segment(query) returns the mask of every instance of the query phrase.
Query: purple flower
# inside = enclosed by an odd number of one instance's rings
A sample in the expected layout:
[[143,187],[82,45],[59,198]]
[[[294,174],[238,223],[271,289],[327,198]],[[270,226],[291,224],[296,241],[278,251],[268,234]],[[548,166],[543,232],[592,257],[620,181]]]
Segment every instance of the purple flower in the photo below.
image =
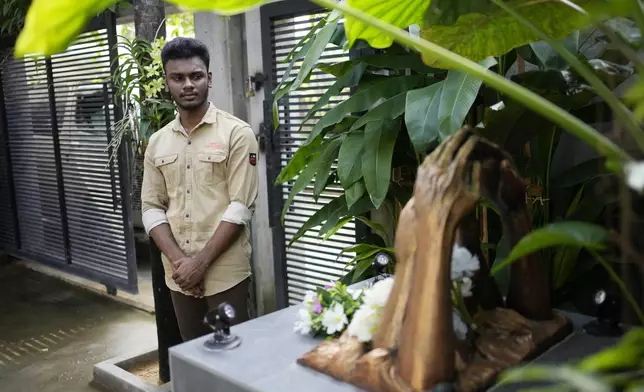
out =
[[332,281],[331,282],[325,285],[324,288],[326,290],[328,290],[336,286],[336,282]]
[[315,296],[313,300],[313,312],[317,314],[318,314],[322,313],[323,309],[322,306],[319,301],[319,297],[317,296]]

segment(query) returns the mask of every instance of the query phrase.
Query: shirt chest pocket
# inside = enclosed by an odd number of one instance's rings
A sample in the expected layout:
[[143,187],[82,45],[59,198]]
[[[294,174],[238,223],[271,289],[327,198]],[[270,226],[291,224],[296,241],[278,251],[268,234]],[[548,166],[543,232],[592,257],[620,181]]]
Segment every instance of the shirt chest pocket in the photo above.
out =
[[217,152],[202,152],[197,154],[197,175],[198,185],[210,185],[218,183],[225,180],[225,167],[228,154],[224,151],[219,151]]
[[156,167],[160,170],[165,180],[167,189],[172,189],[177,187],[179,182],[178,154],[172,154],[168,155],[162,156],[155,158],[154,162]]

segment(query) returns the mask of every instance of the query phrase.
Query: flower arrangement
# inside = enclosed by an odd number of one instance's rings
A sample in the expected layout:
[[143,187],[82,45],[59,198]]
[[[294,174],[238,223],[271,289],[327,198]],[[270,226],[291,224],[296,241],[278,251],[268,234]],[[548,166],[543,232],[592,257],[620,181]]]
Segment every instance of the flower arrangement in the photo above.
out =
[[[294,331],[305,335],[320,336],[331,338],[338,336],[348,329],[348,333],[362,342],[369,343],[377,332],[380,324],[382,312],[393,287],[394,279],[390,277],[377,281],[364,290],[353,289],[339,282],[332,282],[324,287],[306,293],[303,305],[298,311],[298,319],[295,323]],[[452,265],[451,269],[454,331],[459,339],[465,339],[469,329],[475,328],[464,304],[464,298],[471,296],[473,287],[472,278],[474,274],[480,267],[480,262],[477,256],[472,254],[465,248],[455,244],[452,253]]]

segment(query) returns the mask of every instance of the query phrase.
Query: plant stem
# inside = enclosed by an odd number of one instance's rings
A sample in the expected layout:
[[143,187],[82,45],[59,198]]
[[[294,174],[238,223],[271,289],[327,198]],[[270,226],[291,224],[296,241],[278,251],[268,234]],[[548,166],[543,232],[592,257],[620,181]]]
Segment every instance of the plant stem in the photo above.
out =
[[585,142],[606,157],[619,160],[631,160],[630,156],[602,134],[561,108],[533,92],[489,70],[470,60],[426,40],[410,35],[405,31],[346,4],[332,0],[312,0],[317,4],[327,8],[340,10],[345,14],[361,21],[389,35],[399,42],[425,54],[430,55],[439,59],[452,68],[468,73],[479,78],[488,85],[509,96],[565,129]]
[[644,313],[637,303],[635,299],[629,291],[621,278],[617,274],[607,261],[593,249],[587,248],[588,252],[604,267],[613,281],[616,283],[623,295],[627,301],[631,306],[636,314],[641,324],[644,325]]
[[633,115],[618,99],[613,93],[590,68],[583,63],[560,43],[553,39],[507,4],[502,0],[491,0],[496,4],[537,35],[543,40],[549,43],[569,64],[573,68],[594,88],[596,92],[608,105],[611,108],[615,115],[628,131],[637,143],[642,151],[644,151],[644,132]]

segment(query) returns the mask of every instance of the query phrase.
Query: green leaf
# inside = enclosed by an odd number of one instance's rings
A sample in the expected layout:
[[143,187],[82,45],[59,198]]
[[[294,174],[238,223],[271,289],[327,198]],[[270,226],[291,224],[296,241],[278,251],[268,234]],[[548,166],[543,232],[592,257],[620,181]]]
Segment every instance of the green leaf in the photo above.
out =
[[303,120],[300,128],[315,114],[326,105],[328,104],[331,98],[340,94],[343,89],[354,87],[358,84],[365,70],[365,64],[360,63],[339,77],[333,85],[318,99],[316,101]]
[[72,0],[33,0],[26,17],[24,27],[15,43],[15,57],[23,57],[30,54],[37,53],[44,55],[52,55],[64,51],[75,40],[77,36],[85,27],[91,18],[113,5],[118,0],[87,0],[80,2]]
[[[557,51],[553,49],[549,43],[544,41],[537,41],[529,44],[541,64],[541,66],[547,69],[549,68],[561,70],[568,66],[567,62],[563,59],[561,57]],[[579,47],[580,31],[575,31],[567,37],[558,41],[572,53],[578,53]]]
[[329,230],[322,236],[325,241],[329,239],[332,236],[340,229],[354,218],[350,216],[341,219],[333,228]]
[[352,131],[357,129],[373,121],[384,121],[393,120],[400,116],[404,113],[407,92],[402,92],[376,106],[361,117],[355,122],[351,128]]
[[350,132],[342,143],[338,156],[338,162],[337,171],[340,182],[345,189],[353,184],[362,177],[362,159],[361,159],[364,148],[364,132],[362,130],[358,131]]
[[545,248],[556,246],[578,246],[591,249],[599,250],[605,248],[605,243],[609,237],[608,231],[604,228],[597,225],[584,222],[572,221],[564,221],[550,224],[542,228],[533,231],[521,239],[514,247],[506,259],[493,267],[491,273],[495,274],[515,261],[524,256]]
[[[499,8],[490,4],[486,9],[461,15],[455,22],[442,24],[436,23],[425,26],[421,32],[421,36],[427,40],[473,61],[478,62],[490,56],[498,57],[516,48],[541,39],[514,18]],[[573,31],[587,26],[590,22],[589,18],[563,2],[551,1],[514,0],[510,3],[518,12],[531,21],[555,39],[562,39],[566,37]],[[431,58],[424,56],[425,63],[433,67],[446,68],[446,65],[436,58]],[[571,2],[583,7],[604,2],[601,0],[571,0]]]
[[[439,133],[442,140],[453,134],[461,128],[468,113],[478,94],[482,81],[471,75],[464,72],[452,70],[448,74],[442,89],[439,109],[438,113]],[[485,69],[497,64],[496,60],[490,57],[480,63]]]
[[[383,21],[403,29],[415,24],[422,25],[425,12],[429,6],[431,0],[348,0],[348,5],[363,11],[367,12],[371,15]],[[392,37],[375,28],[355,19],[355,18],[347,16],[345,26],[348,41],[350,46],[354,44],[356,40],[360,39],[368,42],[371,47],[378,49],[386,48],[392,45],[393,41]]]
[[551,186],[556,187],[569,187],[577,185],[587,181],[592,178],[602,174],[605,163],[605,158],[599,157],[583,161],[573,166],[566,169],[562,172],[552,176],[551,181]]
[[437,139],[439,135],[438,124],[438,113],[443,85],[442,81],[430,86],[415,90],[409,91],[406,98],[405,119],[406,128],[414,148],[418,154],[424,153],[429,147],[432,142]]
[[383,225],[372,221],[362,216],[357,216],[356,219],[360,221],[372,229],[376,234],[382,238],[385,243],[389,246],[391,243],[389,236],[384,226]]
[[414,53],[410,54],[378,54],[362,56],[356,59],[341,62],[333,64],[328,64],[322,63],[317,66],[323,72],[339,77],[358,64],[362,64],[379,69],[403,70],[410,69],[415,72],[422,74],[432,74],[438,72],[445,72],[442,70],[434,69],[424,64],[420,56]]
[[391,77],[381,81],[360,89],[348,99],[330,109],[314,126],[309,136],[308,141],[310,141],[317,137],[324,129],[339,122],[346,116],[352,113],[368,110],[379,101],[412,89],[426,82],[427,76],[401,76],[399,77]]
[[342,195],[329,202],[308,219],[298,230],[289,243],[289,246],[295,242],[309,230],[321,224],[325,223],[319,232],[322,235],[335,226],[339,220],[347,216],[353,216],[362,214],[374,208],[368,197],[364,197],[354,204],[352,208],[347,208],[346,197]]
[[334,20],[333,22],[327,23],[315,36],[312,40],[312,44],[305,57],[300,67],[300,69],[291,87],[291,90],[295,90],[299,88],[311,72],[329,43],[336,29],[338,22]]
[[376,121],[368,123],[364,133],[365,149],[362,159],[362,170],[366,188],[375,207],[378,209],[385,199],[388,191],[391,175],[391,167],[393,151],[400,127],[400,121],[387,121],[381,122]]
[[[358,201],[362,198],[366,190],[365,186],[363,181],[358,181],[345,190],[345,195],[346,199],[347,207],[350,208]],[[358,162],[360,159],[358,156]]]
[[[353,273],[352,279],[352,283],[356,283],[361,281],[361,277],[367,272],[372,265],[373,264],[373,260],[369,258],[364,258],[366,259],[363,259],[357,264]],[[376,251],[374,254],[377,253]]]
[[300,147],[298,149],[288,162],[286,166],[282,169],[276,180],[276,184],[280,184],[292,180],[312,159],[321,146],[323,141],[323,137],[318,137],[311,142]]
[[314,196],[316,200],[325,188],[331,172],[331,167],[337,156],[341,145],[345,137],[341,137],[336,139],[329,141],[321,154],[316,171],[316,177],[314,189]]
[[289,195],[285,203],[282,211],[281,218],[283,223],[286,214],[293,200],[296,195],[304,190],[311,182],[317,171],[319,167],[319,163],[321,159],[321,154],[317,153],[312,159],[306,166],[299,175],[293,186]]
[[185,9],[189,9],[195,11],[209,11],[214,12],[220,15],[229,16],[243,13],[260,5],[267,2],[266,0],[164,0],[167,2],[175,4]]

